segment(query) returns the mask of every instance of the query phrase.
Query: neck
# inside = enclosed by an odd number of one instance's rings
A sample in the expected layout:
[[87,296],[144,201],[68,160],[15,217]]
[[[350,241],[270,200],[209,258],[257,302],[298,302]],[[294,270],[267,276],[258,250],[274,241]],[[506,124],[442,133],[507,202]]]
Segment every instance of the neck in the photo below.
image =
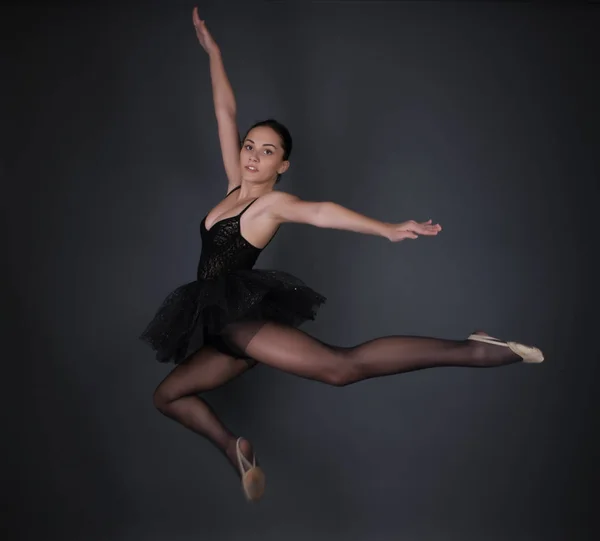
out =
[[242,180],[241,186],[239,192],[239,199],[256,198],[269,192],[272,191],[275,183],[275,179],[264,182],[253,182],[245,180]]

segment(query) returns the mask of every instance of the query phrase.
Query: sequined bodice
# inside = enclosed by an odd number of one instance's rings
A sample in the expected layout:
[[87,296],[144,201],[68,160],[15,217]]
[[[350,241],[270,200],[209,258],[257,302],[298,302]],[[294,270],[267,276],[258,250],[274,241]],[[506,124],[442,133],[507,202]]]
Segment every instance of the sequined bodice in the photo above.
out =
[[252,269],[262,250],[252,245],[243,238],[240,231],[240,219],[245,209],[239,215],[220,220],[213,224],[210,230],[206,229],[205,223],[206,217],[201,221],[200,230],[202,242],[202,249],[197,271],[197,279],[214,279],[226,272],[243,269]]

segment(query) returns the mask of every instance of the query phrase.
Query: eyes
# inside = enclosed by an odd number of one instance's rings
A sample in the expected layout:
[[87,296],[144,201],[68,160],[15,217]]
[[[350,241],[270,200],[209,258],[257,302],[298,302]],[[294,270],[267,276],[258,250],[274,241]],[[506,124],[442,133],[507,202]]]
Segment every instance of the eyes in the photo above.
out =
[[[266,155],[274,154],[272,150],[268,149],[264,149],[263,153],[264,152],[269,153]],[[247,150],[251,150],[252,147],[253,146],[248,144],[243,147]]]

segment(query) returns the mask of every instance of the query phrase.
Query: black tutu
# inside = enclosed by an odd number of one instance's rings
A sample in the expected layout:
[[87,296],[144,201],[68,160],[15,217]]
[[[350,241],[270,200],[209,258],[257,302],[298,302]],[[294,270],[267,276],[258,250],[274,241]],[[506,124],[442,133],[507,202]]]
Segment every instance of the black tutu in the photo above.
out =
[[196,352],[204,345],[216,343],[229,324],[241,321],[276,322],[296,327],[308,320],[313,320],[320,305],[326,301],[325,297],[313,290],[296,277],[283,271],[256,269],[231,270],[213,279],[201,279],[179,286],[166,297],[152,320],[139,338],[149,344],[156,352],[156,359],[160,362],[171,362],[178,364]]

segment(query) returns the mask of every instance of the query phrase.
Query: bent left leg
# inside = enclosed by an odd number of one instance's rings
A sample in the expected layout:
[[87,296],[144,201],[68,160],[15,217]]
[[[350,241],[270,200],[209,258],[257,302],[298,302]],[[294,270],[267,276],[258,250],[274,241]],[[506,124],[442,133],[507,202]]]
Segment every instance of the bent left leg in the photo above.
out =
[[[226,339],[258,361],[298,376],[338,386],[347,385],[371,378],[442,366],[479,367],[501,366],[521,361],[520,357],[507,348],[469,340],[451,340],[411,336],[389,336],[377,338],[353,347],[343,347],[328,345],[296,328],[269,321],[254,331],[252,324],[240,323],[233,325],[228,329]],[[249,328],[252,336],[248,341]]]
[[[178,422],[185,427],[204,437],[225,455],[238,474],[236,450],[236,436],[224,425],[208,402],[198,395],[204,392],[218,388],[250,369],[254,364],[219,351],[213,345],[206,345],[184,362],[175,367],[159,385],[154,393],[154,404],[162,414]],[[249,441],[244,438],[241,444],[242,453],[251,460],[254,453]]]

